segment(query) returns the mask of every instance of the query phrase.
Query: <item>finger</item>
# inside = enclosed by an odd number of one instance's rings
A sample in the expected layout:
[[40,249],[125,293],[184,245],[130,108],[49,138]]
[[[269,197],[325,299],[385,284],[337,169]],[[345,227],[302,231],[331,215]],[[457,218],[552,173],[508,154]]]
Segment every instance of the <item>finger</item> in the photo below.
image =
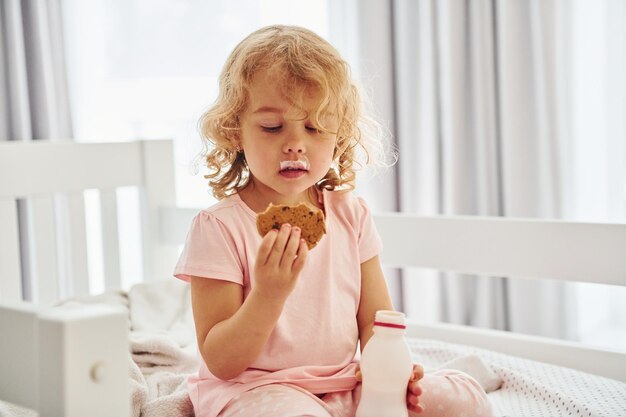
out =
[[419,402],[419,398],[420,397],[409,394],[408,396],[407,394],[407,405],[410,410],[419,413],[423,412],[425,409],[424,405],[420,404]]
[[284,252],[287,241],[291,232],[291,226],[288,224],[283,224],[278,232],[277,236],[271,251],[268,257],[268,263],[274,263],[278,264],[280,261]]
[[291,227],[291,233],[288,238],[283,255],[280,262],[280,267],[289,267],[290,270],[296,258],[296,255],[299,248],[301,232],[299,227]]
[[408,407],[409,410],[413,412],[418,414],[424,412],[425,408],[422,404],[419,404],[415,405],[409,404]]
[[297,255],[293,263],[292,268],[293,273],[297,275],[301,272],[304,267],[308,253],[308,245],[304,239],[300,239],[298,248]]
[[355,374],[356,380],[360,382],[362,381],[362,374],[360,370],[357,370]]
[[417,382],[411,382],[408,387],[408,389],[409,393],[414,395],[417,396],[418,396],[422,394],[422,390],[421,385]]
[[424,374],[424,370],[422,366],[418,364],[414,364],[413,366],[413,370],[412,375],[410,380],[413,381],[417,381],[423,378]]
[[257,262],[264,264],[266,263],[270,254],[278,234],[278,230],[272,229],[263,237],[260,245],[258,251],[257,257]]

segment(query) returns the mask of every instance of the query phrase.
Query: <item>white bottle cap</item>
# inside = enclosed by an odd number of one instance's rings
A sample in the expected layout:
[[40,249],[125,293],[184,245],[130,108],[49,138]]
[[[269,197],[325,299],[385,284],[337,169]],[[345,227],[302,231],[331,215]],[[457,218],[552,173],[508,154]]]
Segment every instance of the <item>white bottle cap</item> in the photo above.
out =
[[405,314],[401,312],[398,312],[390,310],[380,310],[376,312],[374,324],[375,326],[388,327],[402,329],[406,329],[405,318]]

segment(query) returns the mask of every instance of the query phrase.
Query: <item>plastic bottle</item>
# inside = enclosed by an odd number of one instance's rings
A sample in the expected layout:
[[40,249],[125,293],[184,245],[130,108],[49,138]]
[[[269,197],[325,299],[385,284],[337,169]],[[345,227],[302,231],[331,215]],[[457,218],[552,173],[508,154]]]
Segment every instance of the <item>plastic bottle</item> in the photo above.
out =
[[374,333],[363,350],[360,366],[362,377],[362,385],[361,398],[356,413],[356,417],[408,417],[408,412],[406,400],[408,382],[412,373],[413,365],[410,350],[404,336],[406,331],[405,317],[403,313],[393,311],[381,310],[376,312],[374,326]]

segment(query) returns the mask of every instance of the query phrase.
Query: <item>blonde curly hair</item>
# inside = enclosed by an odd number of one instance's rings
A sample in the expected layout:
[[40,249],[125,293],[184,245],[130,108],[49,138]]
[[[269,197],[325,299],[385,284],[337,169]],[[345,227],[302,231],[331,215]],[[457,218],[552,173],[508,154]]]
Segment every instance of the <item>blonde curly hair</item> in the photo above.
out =
[[[336,132],[336,142],[332,166],[324,178],[316,184],[318,189],[354,188],[355,174],[355,164],[360,166],[374,162],[373,155],[382,151],[377,137],[365,138],[363,132],[365,124],[379,133],[383,131],[378,123],[363,114],[360,93],[351,79],[349,66],[341,57],[337,50],[322,38],[310,30],[300,27],[275,25],[262,28],[250,34],[237,45],[226,61],[219,79],[219,94],[215,102],[200,118],[199,126],[204,145],[203,155],[210,174],[205,175],[216,199],[222,199],[247,185],[250,176],[244,154],[235,145],[239,132],[239,116],[247,106],[248,90],[256,73],[260,70],[278,69],[283,81],[282,90],[294,100],[297,91],[311,86],[322,94],[313,118],[319,128],[327,133],[322,122],[323,114],[329,113],[338,115],[339,127]],[[360,163],[358,156],[363,156],[364,163]],[[367,139],[371,139],[371,147],[366,144]],[[359,155],[358,146],[363,152]]]

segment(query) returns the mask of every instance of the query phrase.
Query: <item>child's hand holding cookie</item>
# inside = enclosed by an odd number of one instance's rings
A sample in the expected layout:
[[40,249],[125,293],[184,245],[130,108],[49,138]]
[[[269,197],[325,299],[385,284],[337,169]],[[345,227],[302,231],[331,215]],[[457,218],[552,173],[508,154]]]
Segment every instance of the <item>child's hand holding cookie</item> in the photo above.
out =
[[278,229],[271,229],[263,238],[259,248],[255,265],[255,281],[254,290],[265,298],[277,301],[283,302],[294,289],[299,274],[304,266],[308,250],[307,244],[301,237],[300,227],[284,224]]

